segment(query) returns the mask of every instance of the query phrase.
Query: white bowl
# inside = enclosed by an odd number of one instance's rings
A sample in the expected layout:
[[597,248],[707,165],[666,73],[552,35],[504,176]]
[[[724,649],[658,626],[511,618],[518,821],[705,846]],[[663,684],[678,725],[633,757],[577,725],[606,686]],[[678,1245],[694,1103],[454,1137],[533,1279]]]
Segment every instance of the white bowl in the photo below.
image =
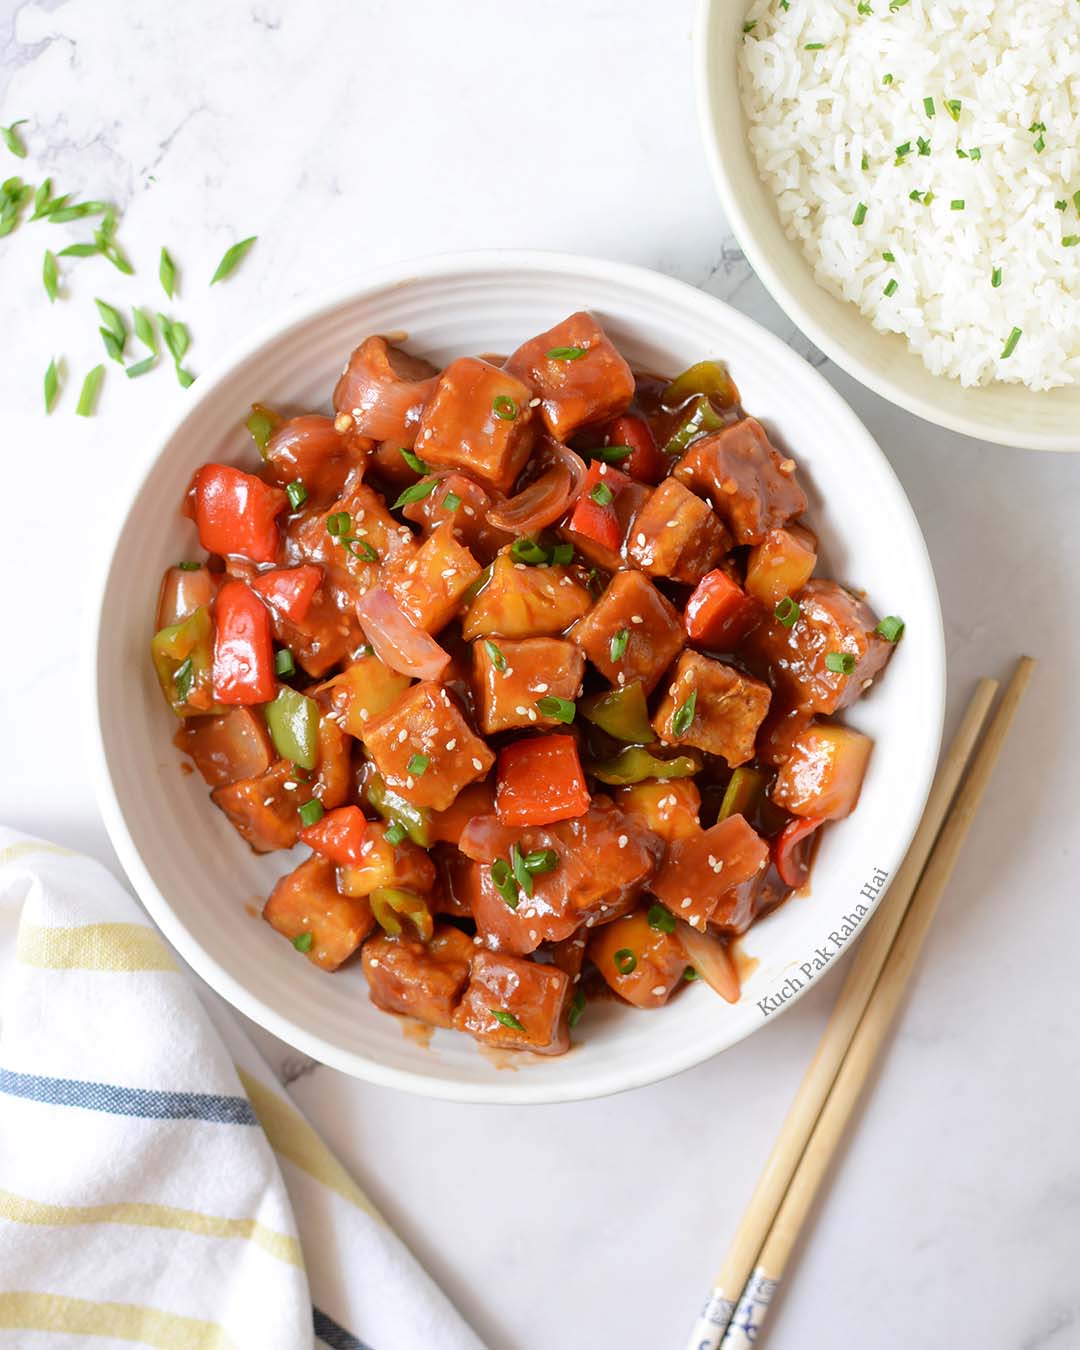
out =
[[695,32],[697,101],[706,150],[726,217],[752,267],[784,311],[825,354],[868,388],[931,423],[987,441],[1029,449],[1080,451],[1080,384],[1038,393],[1018,384],[999,383],[967,389],[957,380],[932,374],[900,335],[878,332],[854,304],[837,299],[819,284],[800,246],[785,235],[771,191],[761,182],[748,141],[737,79],[737,57],[748,0],[699,0]]
[[[917,824],[936,760],[943,707],[944,650],[937,594],[923,539],[901,487],[874,441],[830,386],[780,341],[722,303],[683,284],[636,267],[556,254],[491,252],[437,257],[384,269],[331,299],[304,303],[260,333],[215,372],[199,377],[184,414],[161,434],[156,453],[127,501],[102,581],[93,644],[93,757],[100,805],[114,846],[137,891],[169,940],[206,981],[247,1015],[302,1051],[355,1076],[427,1094],[473,1101],[532,1102],[585,1098],[645,1084],[696,1064],[751,1033],[767,1020],[757,1000],[809,985],[798,969],[843,930],[844,917],[874,904],[859,891],[880,872],[893,874]],[[159,692],[148,655],[159,573],[169,564],[199,551],[194,528],[177,510],[193,470],[210,458],[251,466],[254,451],[242,421],[252,400],[305,409],[324,407],[346,355],[365,334],[405,329],[412,349],[440,363],[465,352],[504,350],[581,307],[593,308],[623,352],[641,367],[674,372],[705,356],[728,359],[748,408],[760,416],[799,460],[830,573],[864,589],[881,612],[902,614],[909,626],[886,676],[856,705],[850,720],[877,740],[859,809],[826,833],[815,868],[811,898],[795,899],[751,931],[742,945],[758,963],[737,1006],[726,1005],[707,987],[688,987],[668,1009],[649,1014],[608,1002],[591,1006],[580,1024],[579,1045],[561,1059],[492,1056],[458,1033],[436,1032],[429,1048],[406,1036],[397,1020],[373,1008],[357,964],[331,976],[315,969],[256,916],[274,880],[298,859],[253,854],[209,800],[201,777],[181,773],[181,757],[169,742],[176,725]]]

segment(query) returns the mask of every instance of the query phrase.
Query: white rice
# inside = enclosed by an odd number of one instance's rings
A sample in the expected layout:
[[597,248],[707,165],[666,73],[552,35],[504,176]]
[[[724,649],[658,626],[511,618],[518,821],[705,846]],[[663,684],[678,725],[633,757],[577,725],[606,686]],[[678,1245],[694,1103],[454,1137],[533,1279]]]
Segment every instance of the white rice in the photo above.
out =
[[[775,194],[786,233],[802,246],[822,286],[857,305],[879,330],[901,333],[930,370],[974,385],[1002,379],[1044,389],[1080,381],[1080,144],[1080,0],[913,0],[871,1],[872,13],[860,15],[853,0],[755,0],[748,10],[739,66],[740,88],[759,173]],[[934,194],[929,204],[911,199],[911,191]],[[959,157],[957,149],[982,151],[978,159]],[[919,137],[930,142],[929,153],[919,153]],[[946,105],[960,101],[956,121]],[[912,146],[897,164],[897,147]]]

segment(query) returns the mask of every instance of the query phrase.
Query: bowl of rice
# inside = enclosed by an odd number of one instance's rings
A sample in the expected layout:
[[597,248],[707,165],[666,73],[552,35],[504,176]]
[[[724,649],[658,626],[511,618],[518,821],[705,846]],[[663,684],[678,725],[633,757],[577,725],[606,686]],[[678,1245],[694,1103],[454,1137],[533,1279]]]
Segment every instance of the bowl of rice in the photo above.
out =
[[1069,0],[701,0],[696,34],[698,99],[707,150],[727,218],[753,268],[789,316],[826,355],[872,390],[937,425],[989,441],[1031,449],[1080,451],[1080,3]]

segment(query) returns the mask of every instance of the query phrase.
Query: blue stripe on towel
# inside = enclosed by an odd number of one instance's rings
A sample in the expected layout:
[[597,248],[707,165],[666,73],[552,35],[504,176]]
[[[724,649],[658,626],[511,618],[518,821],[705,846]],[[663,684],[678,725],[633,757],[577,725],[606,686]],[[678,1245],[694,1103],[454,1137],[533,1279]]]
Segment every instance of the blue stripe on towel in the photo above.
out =
[[0,1068],[0,1093],[61,1106],[71,1106],[135,1117],[161,1119],[188,1119],[256,1126],[258,1122],[249,1101],[243,1097],[129,1088],[108,1084],[24,1074]]
[[367,1344],[353,1335],[318,1308],[313,1308],[314,1334],[333,1350],[372,1350]]

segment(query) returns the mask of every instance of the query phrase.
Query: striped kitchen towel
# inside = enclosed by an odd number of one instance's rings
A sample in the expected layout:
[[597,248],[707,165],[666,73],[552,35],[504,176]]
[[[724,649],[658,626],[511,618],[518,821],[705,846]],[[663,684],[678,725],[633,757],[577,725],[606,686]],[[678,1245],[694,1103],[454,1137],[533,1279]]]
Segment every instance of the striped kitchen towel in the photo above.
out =
[[172,1350],[299,1350],[317,1345],[342,1350],[481,1350],[483,1346],[385,1223],[295,1106],[232,1018],[201,999],[139,907],[100,864],[54,846],[0,831],[0,1347],[33,1350],[137,1343]]

